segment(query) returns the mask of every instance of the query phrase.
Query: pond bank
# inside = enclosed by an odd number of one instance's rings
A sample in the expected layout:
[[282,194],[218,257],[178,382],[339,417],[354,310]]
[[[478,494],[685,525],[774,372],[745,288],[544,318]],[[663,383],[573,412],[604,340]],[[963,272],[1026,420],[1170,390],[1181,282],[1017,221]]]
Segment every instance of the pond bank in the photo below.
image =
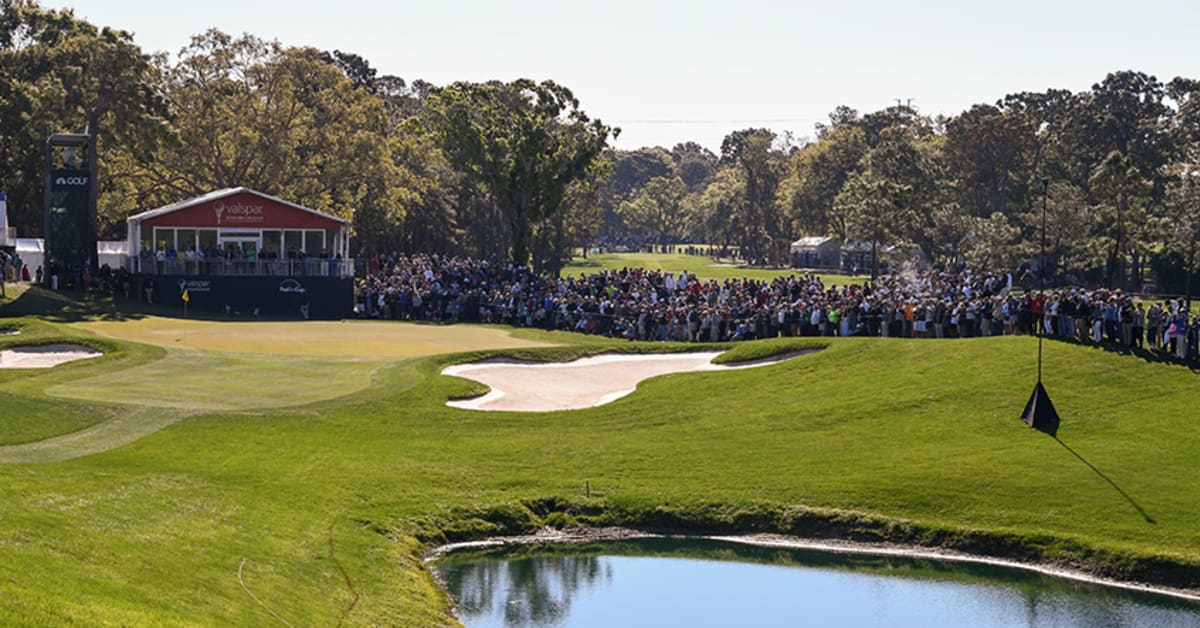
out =
[[862,513],[802,507],[694,505],[682,507],[662,506],[645,511],[608,508],[597,503],[569,504],[550,498],[459,514],[433,535],[420,535],[429,549],[424,558],[427,562],[453,550],[523,544],[570,543],[664,537],[711,539],[760,545],[850,553],[902,556],[1013,567],[1064,578],[1200,601],[1200,566],[1158,555],[1132,554],[1094,548],[1069,539],[978,530],[950,530]]
[[564,529],[545,528],[530,534],[491,537],[486,539],[446,544],[431,549],[424,558],[425,562],[431,562],[455,551],[525,545],[554,544],[581,544],[594,542],[657,538],[694,539],[719,541],[765,547],[807,550],[845,554],[858,554],[968,563],[1019,569],[1053,577],[1200,602],[1200,590],[1178,588],[1106,578],[1075,569],[1049,564],[1033,563],[1004,558],[975,555],[950,549],[888,543],[871,543],[837,539],[816,539],[774,534],[721,535],[665,533],[618,527]]

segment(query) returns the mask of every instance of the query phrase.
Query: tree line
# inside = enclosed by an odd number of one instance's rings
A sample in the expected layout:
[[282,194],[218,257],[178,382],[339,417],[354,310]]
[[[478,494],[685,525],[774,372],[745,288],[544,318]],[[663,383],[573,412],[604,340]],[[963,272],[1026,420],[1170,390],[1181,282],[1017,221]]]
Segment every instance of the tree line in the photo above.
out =
[[120,239],[127,215],[225,187],[244,186],[353,220],[358,250],[368,255],[396,250],[511,259],[555,274],[576,248],[603,242],[666,243],[688,240],[735,247],[750,261],[786,263],[790,241],[801,235],[828,235],[842,240],[915,247],[931,262],[1012,269],[1035,253],[1043,203],[1048,215],[1047,265],[1061,275],[1090,273],[1096,282],[1139,288],[1151,269],[1163,281],[1190,275],[1196,261],[1200,222],[1200,192],[1193,172],[1200,169],[1200,81],[1178,77],[1166,83],[1137,71],[1114,72],[1082,93],[1059,90],[1013,94],[950,117],[925,115],[901,103],[869,114],[841,106],[804,141],[754,127],[728,133],[717,154],[695,143],[626,151],[609,146],[620,131],[588,116],[569,89],[552,81],[462,82],[441,86],[380,74],[361,56],[209,31],[196,35],[177,55],[146,54],[124,30],[97,27],[67,11],[44,9],[33,0],[0,0],[0,188],[9,194],[11,219],[21,234],[41,233],[43,144],[50,133],[88,130],[98,142],[100,236]]

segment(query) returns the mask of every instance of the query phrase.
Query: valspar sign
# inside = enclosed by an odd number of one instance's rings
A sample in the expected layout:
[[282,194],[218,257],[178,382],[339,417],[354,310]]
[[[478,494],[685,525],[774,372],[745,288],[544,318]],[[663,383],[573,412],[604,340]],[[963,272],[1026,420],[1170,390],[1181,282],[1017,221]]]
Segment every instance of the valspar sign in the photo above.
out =
[[180,279],[178,283],[180,295],[186,291],[190,294],[201,293],[208,293],[212,292],[212,282],[208,280],[192,280]]
[[221,226],[230,225],[261,225],[264,221],[264,206],[259,204],[236,202],[229,203],[219,203],[213,206],[213,210],[216,216],[217,225]]

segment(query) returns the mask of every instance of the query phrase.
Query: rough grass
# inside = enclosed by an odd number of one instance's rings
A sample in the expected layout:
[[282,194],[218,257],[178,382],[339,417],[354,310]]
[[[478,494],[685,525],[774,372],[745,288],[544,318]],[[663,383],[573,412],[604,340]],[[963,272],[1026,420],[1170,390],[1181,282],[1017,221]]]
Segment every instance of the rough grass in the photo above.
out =
[[[715,262],[710,257],[701,255],[642,253],[609,253],[605,254],[589,254],[588,258],[575,258],[562,271],[563,276],[573,275],[578,276],[603,270],[619,270],[625,268],[641,268],[677,272],[685,270],[703,279],[747,278],[768,280],[799,273],[792,269],[767,269]],[[864,282],[864,277],[855,278],[837,273],[816,273],[827,286]]]
[[[827,349],[804,358],[755,369],[672,375],[645,381],[634,394],[599,408],[561,413],[486,413],[444,407],[444,400],[471,390],[473,383],[436,374],[445,363],[494,353],[431,357],[378,370],[372,386],[355,394],[304,407],[196,414],[114,450],[58,463],[0,465],[0,624],[268,624],[278,621],[242,587],[292,624],[334,624],[348,611],[350,624],[453,625],[447,602],[419,560],[427,543],[526,530],[545,524],[629,524],[687,530],[770,531],[904,540],[1077,564],[1131,577],[1155,576],[1200,587],[1200,528],[1196,528],[1199,432],[1194,429],[1196,374],[1182,366],[1151,362],[1083,346],[1048,343],[1045,382],[1064,420],[1057,441],[1024,426],[1017,418],[1033,384],[1034,341],[1028,337],[963,340],[826,339]],[[139,369],[164,351],[113,340],[114,356],[64,371],[10,378],[0,389],[29,404],[74,404],[75,413],[113,412],[108,401],[62,401],[46,396],[46,388],[120,369]],[[653,346],[524,331],[520,336],[569,346],[518,350],[522,356],[565,359],[575,354]],[[745,359],[812,346],[811,339],[738,344],[730,358]],[[50,332],[76,338],[72,329],[52,325]]]

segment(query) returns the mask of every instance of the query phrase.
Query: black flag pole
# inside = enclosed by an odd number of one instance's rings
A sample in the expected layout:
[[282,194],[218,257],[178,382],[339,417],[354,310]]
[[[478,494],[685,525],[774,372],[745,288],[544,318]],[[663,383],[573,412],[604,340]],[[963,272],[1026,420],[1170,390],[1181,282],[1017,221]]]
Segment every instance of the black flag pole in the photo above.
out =
[[1039,265],[1039,278],[1040,292],[1039,297],[1042,301],[1042,320],[1034,320],[1038,343],[1037,366],[1037,382],[1020,418],[1031,427],[1055,437],[1060,421],[1059,417],[1042,383],[1043,341],[1046,300],[1045,293],[1046,253],[1046,225],[1048,190],[1049,178],[1043,178],[1043,203]]

